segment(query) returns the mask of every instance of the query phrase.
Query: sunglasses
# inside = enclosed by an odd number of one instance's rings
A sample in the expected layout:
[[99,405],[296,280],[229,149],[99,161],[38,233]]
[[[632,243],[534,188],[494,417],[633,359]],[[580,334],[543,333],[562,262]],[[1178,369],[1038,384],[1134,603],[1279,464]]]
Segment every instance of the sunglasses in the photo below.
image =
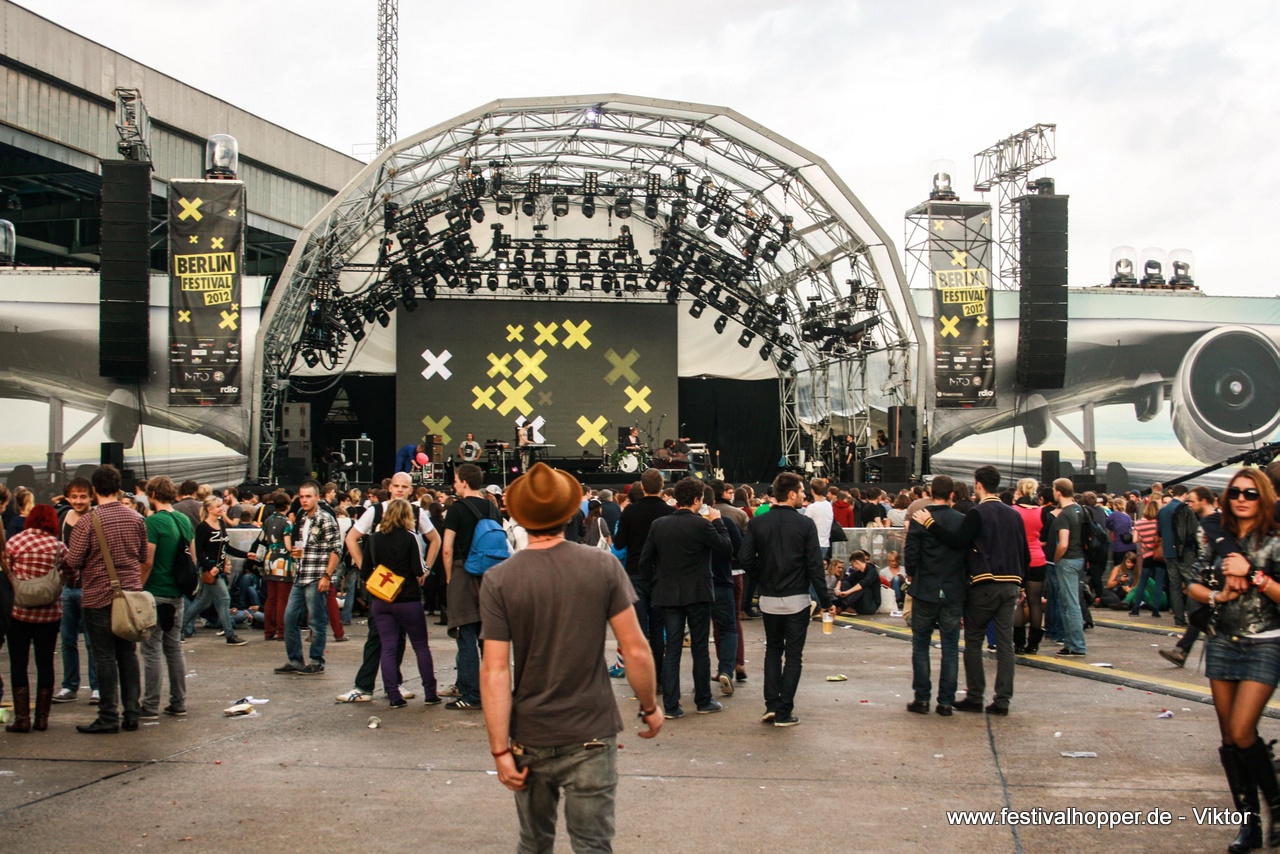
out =
[[1260,500],[1260,491],[1256,488],[1246,488],[1230,487],[1225,491],[1229,500],[1238,500],[1242,499],[1252,502]]

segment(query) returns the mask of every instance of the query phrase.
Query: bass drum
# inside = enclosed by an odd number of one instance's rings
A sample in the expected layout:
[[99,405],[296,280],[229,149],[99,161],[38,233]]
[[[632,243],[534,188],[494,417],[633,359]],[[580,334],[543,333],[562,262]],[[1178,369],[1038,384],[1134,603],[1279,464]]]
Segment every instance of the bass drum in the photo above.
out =
[[638,453],[626,453],[618,460],[618,469],[623,472],[628,473],[634,473],[640,470],[641,466],[641,459]]

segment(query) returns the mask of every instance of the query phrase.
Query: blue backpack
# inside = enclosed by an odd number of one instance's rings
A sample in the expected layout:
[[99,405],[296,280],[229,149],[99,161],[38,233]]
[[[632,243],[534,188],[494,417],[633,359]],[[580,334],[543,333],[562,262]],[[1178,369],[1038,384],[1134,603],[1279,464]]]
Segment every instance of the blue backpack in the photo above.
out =
[[461,499],[461,503],[475,514],[477,518],[470,549],[464,563],[465,570],[471,575],[483,576],[488,569],[510,557],[509,545],[506,532],[499,521],[491,517],[482,517],[465,499]]

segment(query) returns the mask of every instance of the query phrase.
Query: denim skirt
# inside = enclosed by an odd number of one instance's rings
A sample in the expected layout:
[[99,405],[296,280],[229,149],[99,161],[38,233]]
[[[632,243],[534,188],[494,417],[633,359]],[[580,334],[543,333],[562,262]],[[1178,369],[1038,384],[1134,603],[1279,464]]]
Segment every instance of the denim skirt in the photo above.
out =
[[1222,636],[1215,636],[1206,640],[1206,674],[1209,679],[1238,682],[1243,681],[1254,681],[1274,687],[1280,683],[1280,638],[1250,642],[1234,641]]

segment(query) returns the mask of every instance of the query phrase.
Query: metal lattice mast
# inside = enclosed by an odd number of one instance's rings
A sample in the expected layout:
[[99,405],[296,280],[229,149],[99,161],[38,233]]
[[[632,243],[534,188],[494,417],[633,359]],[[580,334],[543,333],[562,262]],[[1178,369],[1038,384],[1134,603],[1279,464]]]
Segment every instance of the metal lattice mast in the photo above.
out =
[[376,144],[378,153],[382,151],[396,139],[397,131],[398,34],[398,0],[378,0],[377,63],[378,67]]
[[1056,159],[1056,124],[1039,123],[1003,140],[975,155],[975,191],[983,193],[997,189],[999,262],[995,278],[998,286],[1004,289],[1017,289],[1019,282],[1018,268],[1020,255],[1018,211],[1014,200],[1026,193],[1028,176],[1032,170]]

